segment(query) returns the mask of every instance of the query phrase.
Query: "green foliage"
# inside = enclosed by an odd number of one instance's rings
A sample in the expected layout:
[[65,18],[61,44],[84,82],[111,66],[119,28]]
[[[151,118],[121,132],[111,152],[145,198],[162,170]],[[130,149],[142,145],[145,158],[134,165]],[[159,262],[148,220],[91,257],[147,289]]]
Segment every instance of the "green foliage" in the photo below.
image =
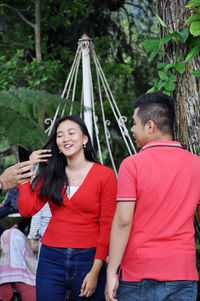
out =
[[[16,87],[27,87],[37,89],[41,89],[54,94],[58,93],[60,94],[70,67],[74,58],[78,40],[83,33],[87,33],[93,40],[98,57],[104,65],[111,65],[106,74],[110,79],[111,90],[115,90],[115,82],[118,81],[117,93],[126,94],[129,99],[129,88],[131,88],[131,94],[138,95],[151,86],[151,79],[155,69],[154,65],[150,67],[145,64],[146,60],[146,55],[142,46],[142,42],[146,36],[156,36],[157,30],[154,26],[154,18],[152,18],[153,6],[153,0],[148,1],[144,0],[131,2],[127,3],[121,0],[109,1],[105,1],[88,0],[84,1],[76,0],[69,1],[63,0],[40,1],[41,11],[41,30],[42,62],[37,63],[35,57],[34,32],[33,28],[25,23],[19,17],[13,10],[6,7],[1,7],[1,14],[0,25],[1,29],[0,40],[0,57],[4,56],[0,70],[0,78],[3,80],[0,83],[0,90]],[[34,1],[21,0],[5,0],[4,3],[18,9],[31,23],[35,23]],[[12,61],[13,56],[16,61],[16,68],[6,67],[4,63]],[[117,65],[124,69],[119,77],[117,73],[111,70],[117,69]]]
[[197,154],[200,154],[200,148],[199,146],[196,150]]
[[0,56],[0,90],[5,90],[10,88],[14,88],[16,84],[16,80],[19,84],[23,83],[23,73],[24,63],[20,63],[21,58],[22,60],[23,55],[23,51],[21,50],[17,50],[17,51],[13,57],[12,57],[9,61],[5,55]]
[[[48,92],[55,93],[59,90],[58,89],[62,87],[63,83],[60,75],[62,68],[62,66],[60,62],[56,60],[52,61],[50,60],[38,62],[35,58],[29,63],[24,60],[24,51],[19,49],[18,49],[14,56],[9,59],[5,55],[0,56],[0,90],[8,90],[17,86],[22,86],[31,88],[36,89],[44,89]],[[52,83],[55,79],[57,79],[53,86]]]
[[43,91],[37,91],[30,89],[21,88],[17,89],[13,89],[8,91],[0,92],[0,116],[1,124],[0,131],[1,139],[5,138],[11,146],[15,146],[20,143],[27,147],[31,149],[39,148],[46,142],[47,136],[44,132],[44,129],[40,128],[39,124],[40,112],[42,107],[45,107],[45,112],[48,117],[53,117],[58,104],[61,103],[62,106],[63,101],[60,97],[53,95]]
[[[195,12],[192,16],[188,18],[184,24],[184,26],[189,24],[190,23],[191,23],[190,28],[190,33],[194,36],[199,36],[200,34],[200,9],[196,9],[195,7]],[[186,6],[187,7],[189,8],[192,7],[200,6],[200,1],[198,0],[192,0],[188,2]]]
[[[165,45],[171,43],[174,50],[174,61],[168,64],[162,63],[157,64],[158,74],[159,77],[155,79],[153,87],[146,92],[150,92],[161,91],[169,96],[175,89],[175,83],[177,80],[177,76],[176,72],[181,73],[181,74],[185,72],[185,64],[198,55],[200,51],[200,42],[199,38],[200,34],[200,10],[195,9],[195,13],[189,18],[187,20],[184,25],[185,26],[191,23],[190,28],[184,27],[178,32],[172,32],[161,18],[156,14],[158,20],[160,24],[168,30],[169,34],[162,39],[158,40],[148,40],[144,41],[143,45],[146,50],[151,52],[149,58],[149,62],[151,62],[159,52],[161,49],[165,54],[164,47]],[[191,0],[185,7],[193,7],[199,5],[199,0]],[[178,55],[179,44],[183,44],[186,46],[186,50],[182,55]],[[200,72],[199,70],[197,70],[190,73],[195,76],[199,76]]]
[[5,192],[4,190],[0,196],[0,204],[4,199],[6,194],[6,190]]
[[[7,137],[9,145],[13,150],[17,143],[21,143],[32,149],[40,148],[47,136],[42,133],[41,125],[43,121],[41,117],[42,113],[47,117],[53,117],[59,100],[50,100],[50,94],[40,98],[36,90],[44,91],[54,94],[61,95],[62,89],[72,64],[77,47],[79,38],[85,33],[91,37],[98,57],[118,106],[122,114],[132,118],[132,102],[136,95],[141,94],[151,86],[153,75],[155,71],[155,62],[151,67],[146,63],[147,56],[142,45],[143,40],[147,37],[157,37],[159,31],[155,27],[155,18],[151,17],[154,10],[153,0],[147,0],[128,2],[122,0],[108,1],[87,0],[83,1],[77,0],[44,0],[40,2],[41,14],[41,43],[42,61],[38,63],[35,57],[35,42],[34,29],[22,20],[13,10],[6,7],[0,7],[0,17],[0,92],[0,101],[2,122],[0,127],[3,137]],[[18,0],[3,0],[4,3],[20,11],[29,22],[35,24],[35,6],[34,1]],[[82,79],[78,73],[76,99],[81,99]],[[106,105],[106,114],[112,123],[113,115],[110,111],[110,107]],[[119,149],[119,161],[125,155],[116,142],[116,149]],[[15,135],[11,135],[13,128],[17,128]],[[6,134],[6,130],[9,124],[13,125]],[[96,101],[98,94],[94,91]],[[93,84],[97,87],[96,78]],[[8,121],[4,120],[6,115]]]
[[[55,93],[64,85],[59,80],[62,66],[60,62],[56,60],[52,61],[53,60],[48,60],[39,62],[34,58],[29,65],[28,63],[23,70],[26,78],[27,80],[27,86],[34,89],[41,89],[45,87],[45,91],[53,93]],[[54,84],[52,87],[52,82],[54,82],[55,78],[57,79]]]

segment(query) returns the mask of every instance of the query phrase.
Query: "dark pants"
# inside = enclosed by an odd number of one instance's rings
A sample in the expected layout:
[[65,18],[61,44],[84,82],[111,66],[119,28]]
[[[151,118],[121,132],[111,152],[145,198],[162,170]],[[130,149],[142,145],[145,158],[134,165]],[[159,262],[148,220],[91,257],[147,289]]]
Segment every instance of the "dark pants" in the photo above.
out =
[[104,264],[99,275],[98,284],[95,293],[91,297],[87,298],[83,297],[79,297],[81,286],[86,274],[90,271],[93,264],[96,248],[82,249],[58,248],[50,247],[42,245],[40,252],[39,262],[38,265],[36,279],[36,287],[37,301],[42,301],[46,300],[51,301],[65,301],[67,296],[70,290],[71,291],[72,299],[75,301],[104,301],[104,293],[106,278],[106,264]]
[[197,295],[197,281],[158,281],[150,279],[145,279],[139,282],[134,282],[122,281],[120,278],[119,282],[119,286],[117,291],[116,298],[119,301],[196,301]]
[[[0,219],[5,217],[9,215],[10,214],[17,213],[20,211],[10,206],[3,206],[5,207],[1,207],[0,210]],[[0,225],[0,236],[1,236],[5,229]]]
[[3,218],[9,215],[9,214],[18,213],[19,211],[19,210],[14,208],[10,206],[4,206],[6,207],[1,207],[0,210],[0,218]]

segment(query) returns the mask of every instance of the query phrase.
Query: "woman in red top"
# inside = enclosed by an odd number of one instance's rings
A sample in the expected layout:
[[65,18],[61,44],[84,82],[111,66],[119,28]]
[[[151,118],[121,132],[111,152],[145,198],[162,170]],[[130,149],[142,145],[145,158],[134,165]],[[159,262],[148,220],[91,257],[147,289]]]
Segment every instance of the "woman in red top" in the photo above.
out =
[[41,240],[42,244],[38,266],[36,280],[37,301],[64,301],[70,289],[73,300],[91,300],[99,301],[104,300],[105,272],[105,263],[108,252],[110,229],[115,209],[116,189],[116,178],[112,170],[96,162],[93,148],[87,128],[82,119],[75,115],[63,117],[56,122],[49,139],[44,149],[51,149],[51,157],[45,162],[41,162],[44,153],[40,153],[40,162],[39,169],[33,183],[28,182],[19,186],[19,194],[18,204],[21,215],[26,216],[32,216],[42,208],[48,200],[52,214],[52,217]]

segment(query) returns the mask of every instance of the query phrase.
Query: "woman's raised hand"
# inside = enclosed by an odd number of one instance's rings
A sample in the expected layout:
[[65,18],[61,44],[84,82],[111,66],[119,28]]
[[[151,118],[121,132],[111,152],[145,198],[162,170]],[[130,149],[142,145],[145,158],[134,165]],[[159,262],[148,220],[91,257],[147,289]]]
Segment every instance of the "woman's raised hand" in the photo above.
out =
[[42,150],[37,150],[32,152],[29,158],[29,159],[33,165],[40,162],[47,162],[49,157],[51,157],[52,156],[51,151],[51,149],[40,149]]

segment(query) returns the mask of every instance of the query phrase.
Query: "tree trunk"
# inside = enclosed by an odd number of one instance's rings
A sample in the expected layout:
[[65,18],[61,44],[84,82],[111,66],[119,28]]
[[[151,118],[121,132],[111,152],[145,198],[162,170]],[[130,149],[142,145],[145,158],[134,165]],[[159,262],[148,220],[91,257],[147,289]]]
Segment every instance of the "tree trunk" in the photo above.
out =
[[[186,69],[183,74],[177,73],[177,77],[176,88],[172,95],[176,101],[176,115],[175,138],[185,146],[185,148],[194,153],[196,153],[196,149],[200,144],[200,96],[197,94],[200,89],[199,78],[191,75],[190,72],[200,69],[200,58],[199,55],[186,64]],[[159,0],[157,3],[158,14],[171,30],[179,32],[188,18],[193,13],[193,9],[185,8],[185,0]],[[169,42],[165,48],[166,55],[164,60],[168,63],[173,62],[175,55],[179,55],[185,53],[186,46],[182,43],[175,49]],[[167,29],[161,26],[160,27],[161,38],[168,34]]]
[[40,7],[40,0],[36,0],[35,3],[35,43],[36,57],[38,62],[40,62],[42,60],[41,45],[41,24]]
[[[41,23],[40,4],[40,0],[35,0],[35,44],[36,58],[38,63],[42,61],[41,42]],[[44,123],[45,125],[45,117],[46,109],[44,105],[42,103],[40,108],[38,124],[39,124],[40,128],[44,130],[45,128]],[[43,90],[42,87],[41,90]]]

